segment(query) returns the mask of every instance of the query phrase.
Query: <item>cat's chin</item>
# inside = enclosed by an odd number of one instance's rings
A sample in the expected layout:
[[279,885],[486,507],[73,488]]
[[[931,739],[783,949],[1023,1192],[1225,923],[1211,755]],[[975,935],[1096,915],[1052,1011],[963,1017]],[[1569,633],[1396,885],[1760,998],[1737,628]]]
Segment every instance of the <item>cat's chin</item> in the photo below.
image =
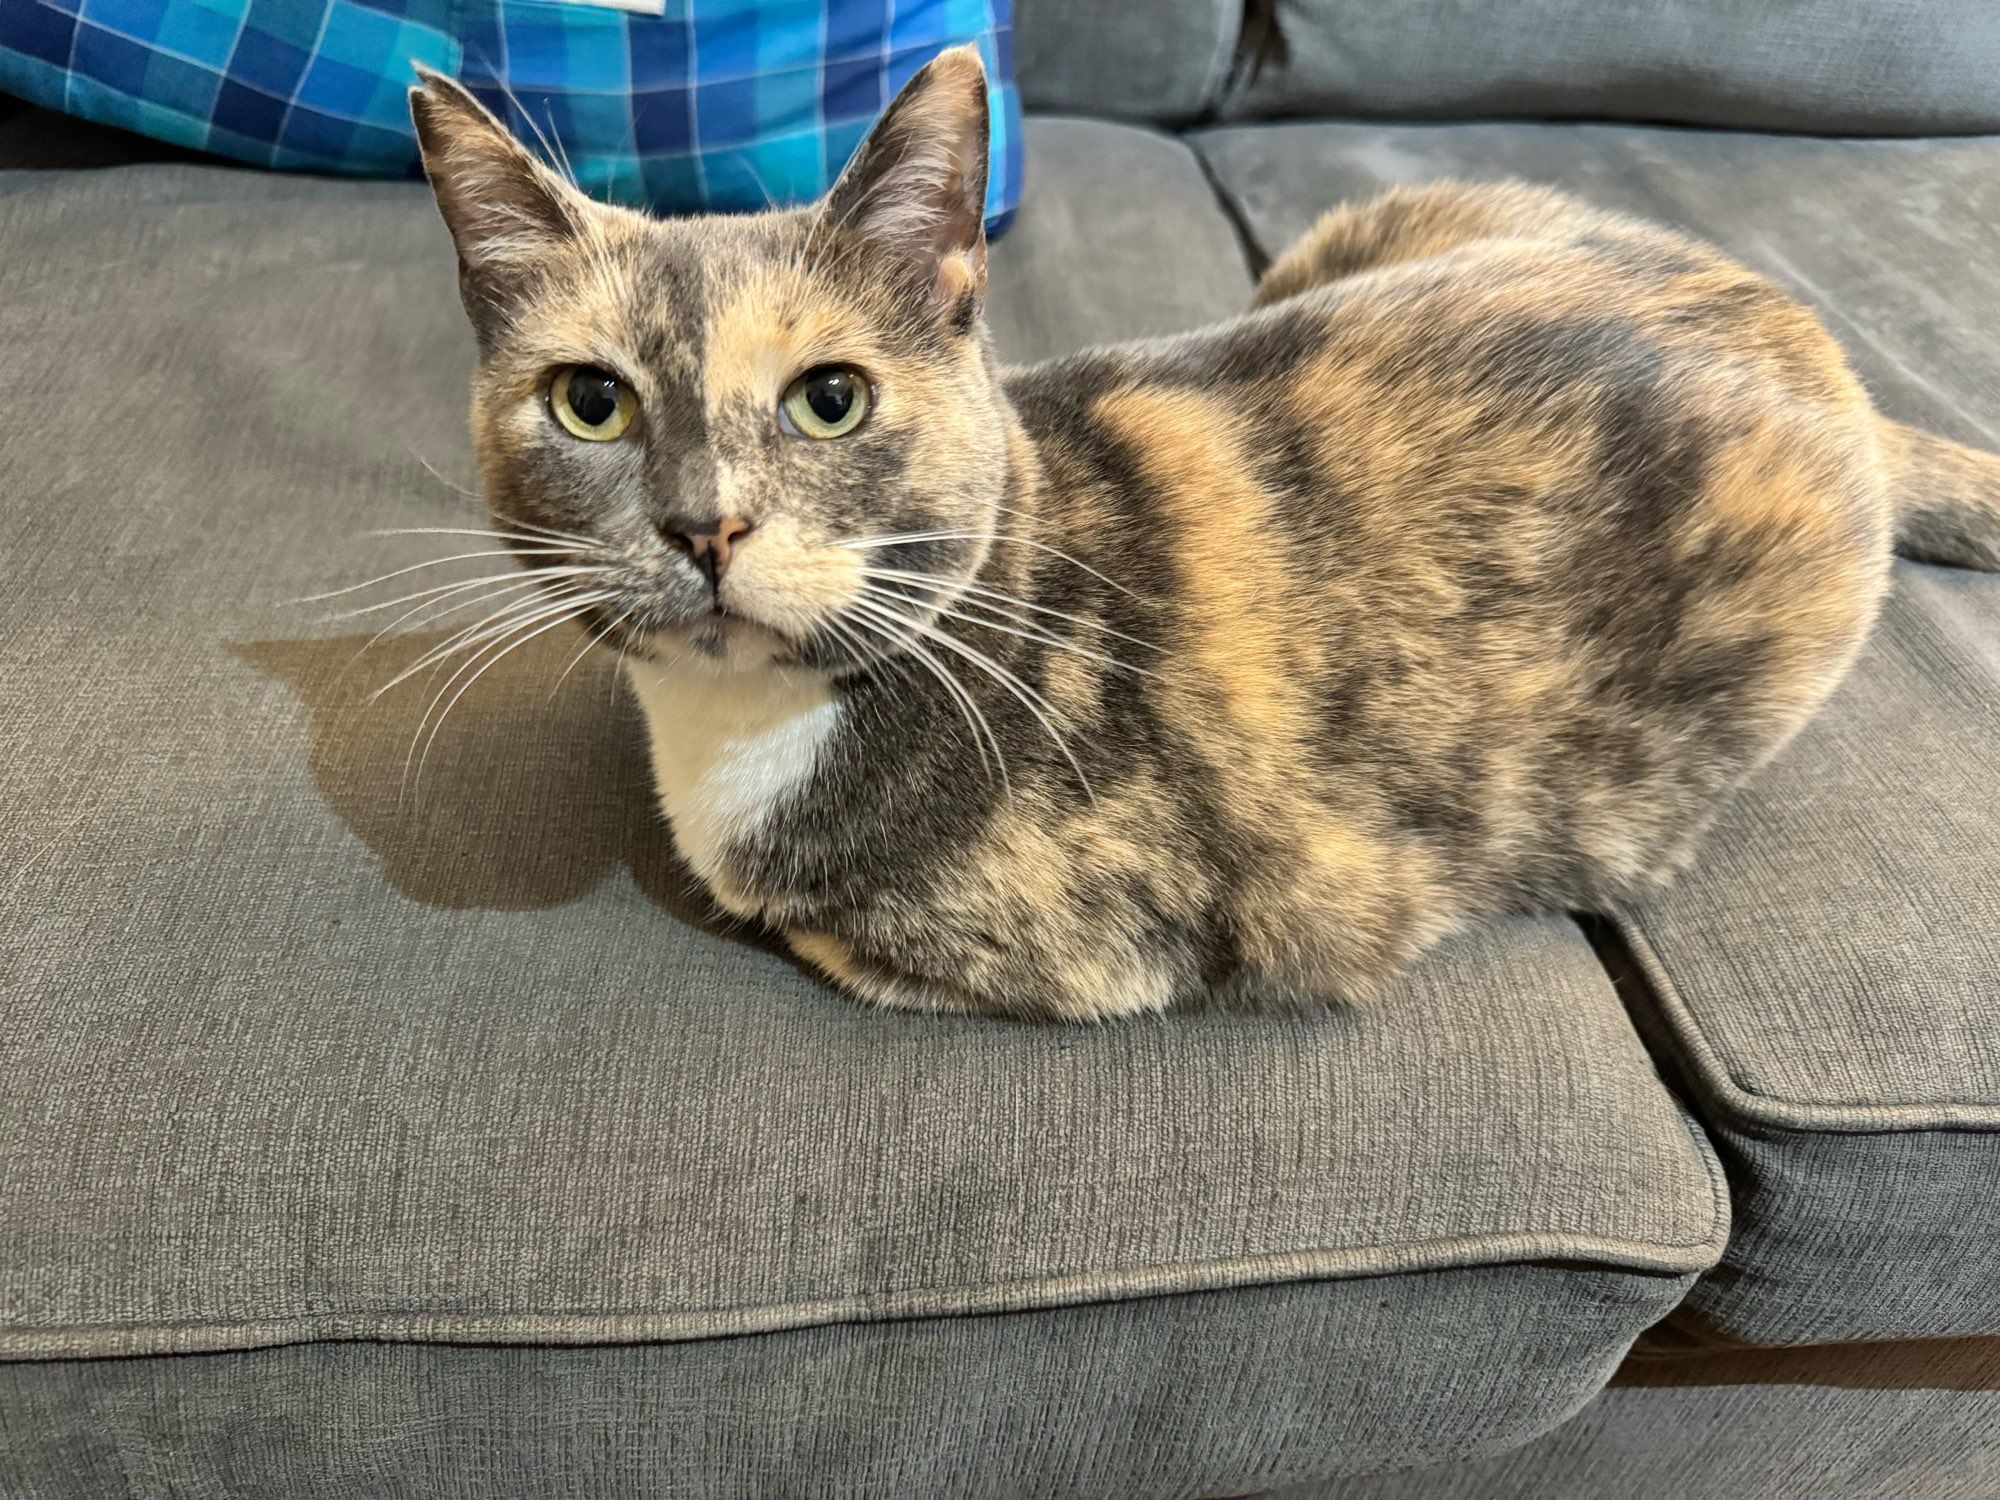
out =
[[731,613],[709,613],[659,633],[659,639],[667,648],[724,671],[745,671],[765,667],[792,653],[793,644],[777,632],[742,615]]

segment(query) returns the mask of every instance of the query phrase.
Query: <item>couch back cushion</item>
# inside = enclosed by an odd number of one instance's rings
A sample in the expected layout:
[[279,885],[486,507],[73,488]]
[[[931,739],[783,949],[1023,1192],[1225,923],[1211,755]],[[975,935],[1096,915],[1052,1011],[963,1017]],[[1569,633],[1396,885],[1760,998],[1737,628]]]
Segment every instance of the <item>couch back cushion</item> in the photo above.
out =
[[1176,124],[1213,114],[1231,77],[1244,20],[1243,0],[1015,0],[1015,43],[1024,104],[1030,109]]
[[1246,0],[1244,65],[1221,99],[1220,112],[1235,120],[1280,115],[1462,117],[1585,117],[1651,120],[1830,133],[1917,134],[2000,129],[2000,7],[1991,0],[1524,0],[1504,5],[1467,0]]

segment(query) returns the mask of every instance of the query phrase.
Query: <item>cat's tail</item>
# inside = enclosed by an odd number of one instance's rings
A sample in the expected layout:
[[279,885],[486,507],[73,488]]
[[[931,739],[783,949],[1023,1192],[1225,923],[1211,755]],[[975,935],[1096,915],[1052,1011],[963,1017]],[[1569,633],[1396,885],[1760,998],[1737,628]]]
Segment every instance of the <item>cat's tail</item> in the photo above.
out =
[[1896,509],[1897,551],[1920,560],[2000,572],[2000,457],[1884,418],[1880,439],[1891,499]]

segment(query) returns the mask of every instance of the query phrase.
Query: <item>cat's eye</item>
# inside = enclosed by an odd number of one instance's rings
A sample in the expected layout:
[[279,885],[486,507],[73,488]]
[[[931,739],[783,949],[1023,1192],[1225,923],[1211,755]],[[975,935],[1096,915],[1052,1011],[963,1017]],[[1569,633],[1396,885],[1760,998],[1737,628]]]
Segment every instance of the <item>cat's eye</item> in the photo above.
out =
[[792,435],[816,439],[830,439],[847,435],[860,425],[871,405],[872,395],[866,375],[850,366],[822,365],[806,371],[789,386],[779,406],[780,427]]
[[559,423],[572,435],[589,441],[609,441],[624,435],[638,410],[637,398],[626,384],[607,371],[593,366],[570,366],[556,371],[549,387],[549,407]]

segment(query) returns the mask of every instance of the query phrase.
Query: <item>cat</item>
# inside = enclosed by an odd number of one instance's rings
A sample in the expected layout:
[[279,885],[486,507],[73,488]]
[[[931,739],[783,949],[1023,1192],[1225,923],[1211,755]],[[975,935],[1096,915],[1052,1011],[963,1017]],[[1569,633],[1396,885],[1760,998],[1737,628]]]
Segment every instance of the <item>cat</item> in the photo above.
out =
[[940,53],[897,96],[821,203],[749,216],[660,219],[592,202],[518,144],[465,90],[433,74],[411,96],[425,168],[460,258],[460,287],[479,350],[471,424],[492,516],[543,583],[537,629],[573,617],[623,657],[678,850],[724,910],[775,927],[806,962],[855,995],[890,1006],[1079,1022],[1169,1009],[1365,1003],[1445,933],[1502,912],[1602,908],[1641,897],[1684,866],[1722,798],[1786,744],[1847,673],[1884,597],[1893,542],[1929,559],[2000,568],[2000,460],[1881,418],[1815,315],[1702,243],[1531,186],[1434,184],[1335,209],[1264,273],[1249,313],[1209,329],[1005,370],[983,325],[987,85],[975,51]]

